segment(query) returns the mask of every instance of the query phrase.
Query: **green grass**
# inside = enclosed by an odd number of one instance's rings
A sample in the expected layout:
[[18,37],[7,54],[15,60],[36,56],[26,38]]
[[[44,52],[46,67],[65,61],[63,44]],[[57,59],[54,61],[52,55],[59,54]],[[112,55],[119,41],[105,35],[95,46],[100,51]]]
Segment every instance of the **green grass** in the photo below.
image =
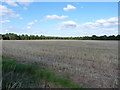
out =
[[70,80],[66,78],[58,76],[54,73],[53,72],[38,68],[39,67],[35,67],[31,65],[29,65],[21,64],[14,60],[11,60],[3,58],[2,64],[3,80],[3,84],[2,82],[3,88],[32,88],[36,87],[40,88],[44,88],[44,83],[42,82],[52,83],[56,86],[59,86],[69,88],[81,88],[80,86],[75,84]]

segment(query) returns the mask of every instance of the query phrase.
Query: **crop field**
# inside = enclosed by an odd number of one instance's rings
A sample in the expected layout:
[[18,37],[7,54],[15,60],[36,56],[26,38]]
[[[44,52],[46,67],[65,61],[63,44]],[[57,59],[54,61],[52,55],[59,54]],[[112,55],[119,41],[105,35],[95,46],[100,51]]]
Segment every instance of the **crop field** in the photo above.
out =
[[58,75],[68,78],[74,82],[75,83],[83,87],[88,88],[110,88],[117,87],[118,85],[118,80],[117,82],[118,76],[118,41],[104,41],[78,40],[12,40],[6,40],[2,41],[2,54],[4,55],[11,56],[18,61],[19,61],[24,64],[33,64],[42,68],[45,68],[54,72]]

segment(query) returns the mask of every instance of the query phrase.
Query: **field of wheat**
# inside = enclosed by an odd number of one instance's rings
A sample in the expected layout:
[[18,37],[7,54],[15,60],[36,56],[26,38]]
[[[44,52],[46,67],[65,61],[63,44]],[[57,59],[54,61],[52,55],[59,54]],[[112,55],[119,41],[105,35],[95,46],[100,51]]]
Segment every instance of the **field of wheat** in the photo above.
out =
[[54,40],[22,40],[12,40],[9,41],[5,40],[7,41],[2,41],[2,54],[4,55],[8,55],[13,57],[17,60],[25,64],[27,64],[31,63],[36,65],[38,66],[42,65],[39,63],[43,63],[44,66],[50,70],[55,72],[57,74],[65,77],[70,79],[75,83],[87,88],[106,88],[117,87],[118,83],[117,78],[118,80],[118,41],[101,41],[73,40],[75,41],[69,40],[58,40],[60,41]]

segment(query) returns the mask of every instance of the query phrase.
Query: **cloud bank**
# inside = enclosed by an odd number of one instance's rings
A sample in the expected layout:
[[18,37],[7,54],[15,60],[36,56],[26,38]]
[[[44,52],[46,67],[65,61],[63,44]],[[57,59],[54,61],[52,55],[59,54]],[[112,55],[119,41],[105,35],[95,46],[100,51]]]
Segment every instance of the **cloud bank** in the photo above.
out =
[[12,9],[10,9],[3,5],[0,5],[0,16],[2,16],[6,18],[11,17],[13,18],[20,17],[20,15],[15,13]]
[[118,17],[111,17],[113,18],[105,19],[101,19],[97,20],[94,22],[88,22],[80,24],[74,21],[65,21],[60,23],[59,25],[61,29],[66,28],[76,28],[80,29],[78,28],[91,29],[97,29],[110,30],[114,30],[118,28]]

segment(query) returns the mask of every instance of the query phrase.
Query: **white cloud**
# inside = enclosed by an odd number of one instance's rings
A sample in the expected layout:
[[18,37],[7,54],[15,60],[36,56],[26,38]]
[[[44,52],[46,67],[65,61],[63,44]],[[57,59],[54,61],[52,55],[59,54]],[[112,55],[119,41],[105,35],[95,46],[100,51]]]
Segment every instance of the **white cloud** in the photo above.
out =
[[25,10],[29,9],[27,7],[23,7],[24,11]]
[[23,20],[23,17],[18,18],[21,20]]
[[8,9],[6,6],[0,5],[0,13],[1,11],[0,16],[10,15],[9,14],[13,13],[13,10],[12,9]]
[[32,27],[28,26],[27,29],[30,29]]
[[21,27],[23,28],[19,27],[21,28],[18,27],[5,25],[2,25],[2,29],[1,33],[8,33],[6,32],[13,33],[20,33],[18,34],[22,33],[20,34],[26,33],[30,33],[30,31],[29,30],[31,29],[28,29]]
[[31,3],[35,1],[36,0],[14,0],[17,2],[23,5],[27,5],[27,6]]
[[88,22],[80,24],[77,23],[73,21],[66,21],[59,24],[60,25],[60,29],[68,28],[72,28],[81,29],[82,28],[88,30],[117,30],[118,26],[118,18],[116,17],[111,17],[113,18],[105,19],[101,19],[97,20],[94,22]]
[[96,21],[98,23],[106,23],[106,20],[105,19],[101,19]]
[[76,7],[71,5],[67,5],[67,7],[63,8],[64,11],[75,10],[76,8]]
[[27,26],[28,24],[27,29],[31,29],[32,28],[32,24],[33,25],[39,21],[36,19],[33,21],[28,23]]
[[0,21],[0,23],[8,23],[12,21],[9,20],[4,20]]
[[20,15],[15,13],[12,9],[7,8],[6,6],[0,5],[0,16],[2,16],[6,18],[10,17],[17,18],[15,17],[20,17]]
[[6,29],[5,32],[8,32],[10,30]]
[[73,28],[77,27],[77,23],[73,21],[65,21],[59,24],[61,28]]
[[118,22],[118,17],[113,17],[109,19],[108,18],[108,22],[115,23],[113,22]]
[[28,25],[33,25],[38,22],[38,20],[34,20],[34,21],[28,23]]
[[111,17],[113,18],[105,19],[96,20],[96,22],[88,22],[81,25],[82,26],[87,28],[98,29],[104,29],[117,28],[118,24],[118,18],[116,17]]
[[5,2],[9,5],[14,7],[18,7],[18,4],[16,2],[8,1],[10,0],[6,1]]
[[24,9],[22,10],[27,10],[28,9],[27,5],[28,6],[33,2],[35,1],[33,0],[7,0],[3,1],[3,2],[8,4],[9,6],[18,7],[22,7]]
[[[19,5],[19,4],[27,6],[31,3],[35,1],[36,0],[4,0],[6,1],[2,1],[4,2],[11,6],[18,7]],[[17,3],[18,3],[18,4],[17,5]]]
[[48,19],[54,20],[53,19],[55,20],[56,19],[63,19],[69,17],[67,16],[63,16],[65,15],[60,16],[56,15],[49,15],[45,17]]

